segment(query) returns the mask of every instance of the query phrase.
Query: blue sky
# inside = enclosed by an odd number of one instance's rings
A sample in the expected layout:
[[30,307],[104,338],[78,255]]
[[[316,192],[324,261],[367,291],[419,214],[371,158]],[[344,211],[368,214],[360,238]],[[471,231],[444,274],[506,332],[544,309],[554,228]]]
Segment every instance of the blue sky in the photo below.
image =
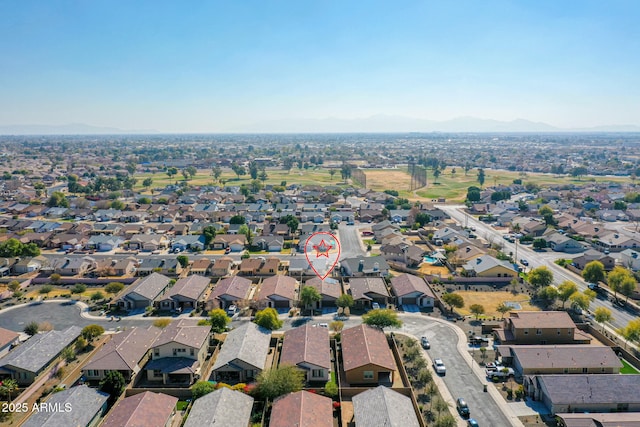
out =
[[257,128],[260,123],[301,119],[356,118],[384,115],[440,120],[469,116],[500,120],[527,119],[565,128],[615,124],[640,124],[640,1],[470,1],[325,1],[321,0],[241,1],[34,1],[0,1],[0,125],[82,123],[126,129],[152,129],[168,132],[216,132]]

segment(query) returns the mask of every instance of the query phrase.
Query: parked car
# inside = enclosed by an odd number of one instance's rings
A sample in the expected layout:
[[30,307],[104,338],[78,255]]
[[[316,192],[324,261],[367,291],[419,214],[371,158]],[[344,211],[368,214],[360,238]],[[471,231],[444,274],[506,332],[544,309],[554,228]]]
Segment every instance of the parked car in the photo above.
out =
[[470,427],[479,427],[479,426],[478,422],[474,419],[473,418],[469,418],[467,422],[467,426]]
[[438,375],[446,375],[446,368],[443,361],[439,358],[436,358],[433,362],[433,367],[435,371]]
[[520,262],[523,266],[528,266],[529,264],[527,260],[525,259],[521,259]]
[[473,345],[487,346],[489,343],[490,339],[485,337],[479,336],[472,336],[474,337],[470,337],[470,343]]
[[230,305],[227,309],[227,314],[230,316],[232,316],[236,314],[237,310],[237,306],[235,305]]
[[372,305],[372,309],[380,309],[380,307],[379,303],[375,302],[373,302]]
[[468,406],[466,402],[463,398],[458,398],[456,401],[456,408],[460,415],[464,418],[466,418],[470,416],[470,411]]
[[424,335],[422,338],[421,336],[421,344],[424,349],[430,349],[430,342],[428,340]]

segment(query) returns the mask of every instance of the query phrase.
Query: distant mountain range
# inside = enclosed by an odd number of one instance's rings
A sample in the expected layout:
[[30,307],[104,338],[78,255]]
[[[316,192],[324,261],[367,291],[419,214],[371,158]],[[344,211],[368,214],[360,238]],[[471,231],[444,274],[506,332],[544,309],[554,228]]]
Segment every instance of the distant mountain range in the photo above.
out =
[[[419,132],[486,132],[490,133],[513,132],[547,133],[558,132],[640,132],[640,126],[632,125],[612,125],[583,128],[560,128],[545,123],[519,119],[511,121],[503,121],[470,117],[460,117],[443,121],[439,121],[401,116],[377,115],[371,117],[351,119],[330,118],[318,119],[284,119],[260,122],[221,130],[230,133],[396,133]],[[67,124],[65,125],[10,125],[0,126],[0,135],[94,135],[117,134],[157,134],[163,132],[155,130],[126,130],[109,127],[101,127],[84,124]]]

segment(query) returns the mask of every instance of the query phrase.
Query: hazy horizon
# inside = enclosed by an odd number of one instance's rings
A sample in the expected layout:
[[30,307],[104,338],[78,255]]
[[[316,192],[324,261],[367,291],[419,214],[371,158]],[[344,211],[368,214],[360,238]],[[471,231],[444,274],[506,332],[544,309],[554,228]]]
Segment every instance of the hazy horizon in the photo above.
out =
[[24,126],[66,127],[70,124],[132,132],[182,133],[415,132],[445,131],[476,132],[495,130],[533,132],[640,128],[640,58],[632,53],[640,51],[640,29],[636,24],[640,3],[622,0],[612,1],[523,2],[514,0],[434,2],[408,1],[400,4],[381,1],[358,1],[206,2],[199,4],[148,1],[118,4],[104,0],[82,3],[60,0],[46,3],[6,2],[0,6],[5,25],[0,26],[0,44],[4,53],[0,73],[0,129]]

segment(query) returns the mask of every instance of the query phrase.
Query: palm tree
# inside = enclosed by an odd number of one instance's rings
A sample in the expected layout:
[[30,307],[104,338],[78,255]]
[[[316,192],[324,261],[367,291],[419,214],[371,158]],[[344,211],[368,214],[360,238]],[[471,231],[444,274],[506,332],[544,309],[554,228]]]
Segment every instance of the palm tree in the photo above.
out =
[[7,396],[9,400],[9,402],[11,402],[13,393],[19,389],[18,384],[16,380],[12,379],[4,379],[0,384],[0,392],[3,396]]

